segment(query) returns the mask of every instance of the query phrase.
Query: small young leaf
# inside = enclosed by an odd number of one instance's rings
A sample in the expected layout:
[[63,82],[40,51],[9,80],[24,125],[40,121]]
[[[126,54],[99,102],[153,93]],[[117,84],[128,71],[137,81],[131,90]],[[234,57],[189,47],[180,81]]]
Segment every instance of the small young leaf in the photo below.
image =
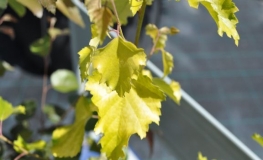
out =
[[60,69],[51,74],[51,84],[54,89],[60,92],[64,93],[73,92],[71,91],[76,91],[78,88],[78,83],[77,79],[75,75],[72,71],[64,69]]
[[89,70],[91,58],[92,53],[94,52],[94,48],[92,47],[85,47],[80,51],[78,52],[79,56],[79,65],[81,80],[82,82],[87,79],[88,73],[89,75]]
[[173,35],[179,32],[179,30],[177,28],[173,27],[169,28],[167,27],[163,27],[160,29],[159,29],[153,24],[148,24],[146,27],[146,34],[150,36],[152,38],[153,42],[153,44],[157,44],[155,46],[155,50],[161,50],[165,48],[167,39],[167,35]]
[[157,78],[153,78],[153,83],[157,86],[168,96],[176,103],[179,105],[180,104],[181,96],[181,88],[179,83],[174,81],[171,82],[170,85],[166,83],[163,79]]
[[203,156],[201,152],[198,152],[198,156],[197,160],[208,160],[207,157]]
[[12,114],[16,114],[18,113],[25,114],[25,107],[23,106],[13,107],[11,103],[10,105],[10,103],[6,101],[0,96],[0,107],[1,105],[0,114],[0,121],[4,121],[6,119]]
[[96,10],[89,11],[90,20],[95,23],[98,36],[100,39],[100,43],[102,44],[106,36],[107,31],[109,26],[112,25],[112,17],[113,17],[112,13],[110,9],[106,7],[101,7],[103,8],[94,9]]
[[42,7],[37,0],[18,0],[16,1],[20,3],[29,9],[36,17],[41,18],[43,15],[43,9]]
[[84,97],[80,97],[76,105],[75,118],[75,120],[73,124],[68,126],[62,127],[59,128],[54,131],[52,135],[52,140],[53,144],[52,149],[53,155],[56,157],[73,157],[79,153],[80,151],[84,136],[85,130],[85,125],[92,115],[93,109],[93,105],[90,100],[89,100]]
[[163,66],[163,70],[164,74],[163,77],[165,77],[172,72],[172,70],[174,66],[173,60],[173,56],[168,52],[164,50],[162,50],[162,54]]
[[138,48],[132,43],[122,39],[123,38],[114,38],[108,45],[103,48],[96,50],[99,52],[93,56],[92,61],[93,68],[98,70],[98,72],[103,76],[99,83],[104,83],[106,82],[111,89],[116,91],[120,96],[124,96],[124,93],[129,91],[131,87],[131,83],[130,82],[133,75],[138,75],[141,68],[141,66],[145,66],[146,60],[146,55],[143,49]]
[[56,10],[56,1],[58,0],[38,0],[47,10],[54,14],[55,14]]
[[86,85],[86,89],[90,91],[93,96],[92,101],[98,108],[98,112],[99,120],[94,129],[96,133],[103,133],[103,136],[99,143],[102,145],[102,152],[106,153],[107,157],[110,159],[117,159],[124,156],[123,147],[127,147],[129,139],[132,134],[138,133],[141,138],[144,138],[149,128],[149,124],[153,122],[157,124],[159,123],[160,110],[161,104],[160,102],[166,98],[162,91],[159,90],[159,88],[152,84],[151,80],[147,76],[139,75],[137,80],[132,80],[132,87],[129,93],[125,93],[125,96],[121,97],[114,91],[113,91],[105,84],[100,84],[97,82],[101,79],[101,75],[97,72],[94,72],[93,76],[89,76],[89,79]]
[[21,4],[15,0],[8,0],[8,3],[12,9],[16,12],[18,16],[23,17],[24,16],[26,12],[26,8]]
[[212,0],[214,1],[208,0],[188,0],[190,6],[197,9],[200,3],[206,8],[216,23],[218,27],[218,34],[221,36],[223,36],[224,31],[225,32],[229,38],[233,38],[237,47],[240,38],[238,33],[236,29],[236,24],[238,23],[238,19],[236,18],[235,14],[238,10],[238,9],[232,1],[233,0]]
[[69,19],[78,25],[83,28],[85,27],[85,24],[83,20],[79,10],[77,6],[75,6],[73,2],[70,0],[57,0],[56,4],[58,9]]
[[263,147],[263,137],[260,135],[256,133],[252,136],[253,140],[254,140],[260,145]]
[[48,34],[46,35],[45,36],[34,41],[30,46],[30,51],[34,54],[44,57],[49,54],[50,50],[51,40],[50,36]]
[[46,142],[42,140],[37,141],[32,143],[26,143],[24,139],[20,136],[18,136],[18,139],[14,141],[14,149],[18,152],[20,153],[25,152],[21,150],[21,148],[25,149],[30,152],[32,153],[33,152],[37,150],[43,150],[45,148],[46,144]]

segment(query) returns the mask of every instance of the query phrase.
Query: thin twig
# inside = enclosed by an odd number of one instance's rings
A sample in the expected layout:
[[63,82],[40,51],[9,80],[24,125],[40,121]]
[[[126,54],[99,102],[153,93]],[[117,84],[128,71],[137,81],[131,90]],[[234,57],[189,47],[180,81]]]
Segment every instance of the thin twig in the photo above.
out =
[[26,153],[22,153],[18,155],[14,160],[18,160],[23,157],[27,155]]
[[4,135],[2,133],[3,122],[4,121],[0,120],[0,136]]
[[118,35],[120,35],[124,38],[121,27],[121,24],[118,14],[115,3],[114,4],[114,0],[111,0],[112,5],[114,10],[114,13],[117,19],[117,29],[118,33],[117,31]]
[[143,21],[145,13],[146,7],[146,0],[143,0],[143,3],[141,9],[139,11],[139,17],[136,31],[136,35],[134,44],[138,47],[140,37],[142,28]]

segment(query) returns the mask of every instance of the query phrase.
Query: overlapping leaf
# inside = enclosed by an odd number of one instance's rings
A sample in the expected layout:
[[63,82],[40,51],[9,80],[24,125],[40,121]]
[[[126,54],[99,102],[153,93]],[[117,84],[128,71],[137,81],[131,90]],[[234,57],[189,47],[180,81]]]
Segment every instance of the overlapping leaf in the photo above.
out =
[[16,1],[20,3],[29,9],[36,17],[41,18],[43,14],[43,9],[41,5],[39,4],[38,0],[18,0]]
[[91,24],[91,31],[92,37],[89,43],[89,45],[94,47],[97,48],[100,42],[100,37],[98,33],[100,31],[97,30],[97,26],[95,24]]
[[90,64],[92,53],[94,52],[94,48],[92,47],[85,47],[80,51],[78,52],[79,56],[79,66],[81,79],[82,81],[86,80],[89,73],[89,68],[91,64]]
[[218,34],[221,36],[223,36],[224,31],[229,38],[231,38],[231,36],[234,40],[237,46],[240,38],[238,33],[236,29],[236,24],[238,23],[238,19],[236,18],[235,14],[238,10],[238,9],[232,1],[233,0],[188,0],[190,6],[194,8],[198,8],[200,2],[204,7],[205,7],[213,18],[216,23],[218,27]]
[[89,14],[91,21],[95,23],[98,36],[99,36],[100,42],[101,43],[103,42],[106,36],[107,31],[109,26],[112,25],[112,17],[113,17],[112,13],[110,9],[106,7],[102,7],[91,11],[89,11]]
[[24,16],[26,12],[26,8],[21,4],[15,0],[8,0],[8,3],[11,8],[16,12],[18,16],[23,17]]
[[103,136],[100,142],[102,146],[102,152],[105,152],[109,159],[117,159],[124,156],[123,150],[122,149],[128,145],[128,141],[131,135],[137,133],[141,138],[145,137],[149,127],[150,123],[154,122],[158,124],[159,120],[161,103],[160,102],[165,99],[163,92],[159,90],[159,88],[152,84],[151,80],[148,77],[140,75],[137,80],[131,80],[132,87],[129,93],[125,93],[125,97],[120,97],[116,92],[111,90],[106,84],[101,84],[97,82],[103,77],[97,72],[93,72],[94,74],[90,76],[86,86],[86,89],[90,91],[93,96],[92,101],[98,108],[98,112],[99,120],[95,127],[95,133],[103,133]]
[[16,113],[20,113],[25,114],[25,108],[24,106],[20,106],[14,107],[9,102],[5,100],[1,97],[0,98],[0,108],[1,106],[0,113],[0,121],[3,121],[8,118],[11,114]]
[[131,87],[131,79],[134,74],[137,75],[139,72],[142,66],[145,66],[146,60],[146,56],[143,50],[138,48],[130,42],[126,41],[121,38],[114,38],[106,47],[96,50],[99,52],[93,56],[92,61],[93,68],[98,70],[98,71],[102,76],[101,80],[98,80],[102,83],[106,83],[112,90],[116,90],[120,96],[124,96],[124,93],[129,91]]
[[166,83],[163,79],[157,78],[153,78],[153,83],[157,86],[168,96],[176,103],[179,105],[180,104],[181,96],[181,88],[179,83],[174,81],[173,81],[169,84]]
[[72,157],[76,155],[80,151],[84,136],[86,123],[90,118],[91,117],[94,110],[93,106],[90,100],[89,100],[84,97],[80,97],[76,105],[75,118],[75,120],[73,124],[68,126],[58,128],[53,132],[52,137],[53,146],[52,147],[52,152],[55,157]]

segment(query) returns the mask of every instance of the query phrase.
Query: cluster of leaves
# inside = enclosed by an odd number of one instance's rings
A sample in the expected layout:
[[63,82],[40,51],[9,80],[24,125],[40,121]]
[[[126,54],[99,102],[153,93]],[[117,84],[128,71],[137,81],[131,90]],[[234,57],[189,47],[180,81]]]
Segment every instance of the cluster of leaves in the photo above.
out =
[[[75,105],[75,120],[73,124],[66,126],[58,127],[53,131],[51,151],[55,157],[73,157],[79,153],[83,140],[86,125],[91,119],[92,115],[96,112],[98,116],[98,121],[95,126],[94,131],[102,136],[99,142],[101,145],[101,152],[106,154],[109,159],[118,159],[125,156],[123,151],[124,147],[127,147],[130,136],[137,133],[141,138],[145,137],[151,123],[159,124],[161,112],[161,103],[167,96],[179,104],[181,97],[180,86],[178,82],[173,81],[168,85],[163,79],[172,72],[173,66],[173,55],[164,49],[168,35],[174,35],[180,31],[174,27],[163,27],[159,29],[153,24],[146,25],[146,34],[152,38],[153,44],[151,52],[147,55],[144,50],[133,43],[126,40],[121,30],[121,25],[127,24],[128,17],[134,17],[140,10],[144,10],[147,5],[151,5],[154,0],[85,0],[85,5],[87,9],[87,14],[92,22],[91,26],[92,38],[88,46],[84,47],[79,53],[79,64],[81,80],[86,83],[86,90],[91,93],[92,98],[88,99],[80,95],[80,97]],[[57,8],[70,19],[81,26],[85,26],[83,22],[78,9],[70,0],[39,0],[40,4],[35,0],[30,1],[26,0],[6,0],[0,2],[0,9],[6,7],[7,3],[21,16],[26,13],[25,7],[32,11],[36,16],[41,17],[43,12],[42,6],[54,14]],[[237,46],[239,38],[236,28],[237,20],[234,13],[238,10],[231,0],[188,0],[191,7],[197,8],[200,2],[207,9],[215,21],[218,27],[218,33],[222,36],[224,32],[235,40]],[[60,70],[53,73],[51,77],[51,84],[53,89],[63,93],[66,93],[77,90],[78,86],[76,78],[72,72],[67,70]],[[48,32],[47,35],[35,41],[30,47],[31,52],[44,57],[49,54],[51,43],[58,35],[69,33],[51,27]],[[33,143],[26,143],[22,136],[18,136],[17,140],[14,143],[15,150],[23,154],[32,154],[37,150],[41,150],[47,146],[46,142],[42,141],[37,141]],[[147,61],[152,55],[162,53],[164,76],[161,78],[152,77],[150,71],[144,69]],[[46,106],[44,110],[53,123],[58,123],[60,119],[53,107]],[[119,35],[103,47],[99,47],[104,41],[113,29],[110,27],[117,22],[117,29],[114,31]],[[5,112],[1,112],[0,115],[7,117]],[[144,11],[140,11],[140,16],[144,16]],[[142,30],[139,24],[137,29]],[[13,113],[13,109],[9,114]]]

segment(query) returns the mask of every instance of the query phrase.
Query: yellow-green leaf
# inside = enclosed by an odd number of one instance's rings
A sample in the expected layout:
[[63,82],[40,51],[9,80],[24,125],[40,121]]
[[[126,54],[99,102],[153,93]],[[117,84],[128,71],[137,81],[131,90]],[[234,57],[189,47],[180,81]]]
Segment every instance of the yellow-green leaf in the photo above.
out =
[[146,55],[143,49],[138,48],[132,43],[122,39],[123,38],[114,38],[108,45],[103,48],[96,50],[99,52],[93,56],[92,61],[93,68],[98,70],[98,71],[102,76],[100,83],[106,83],[111,89],[116,91],[120,96],[123,96],[125,92],[129,92],[131,87],[131,79],[133,75],[137,75],[141,69],[142,66],[145,66],[146,62]]
[[236,45],[238,46],[238,43],[240,38],[238,33],[236,29],[236,25],[238,22],[238,20],[235,14],[238,10],[238,9],[232,1],[233,0],[188,0],[190,6],[194,8],[198,8],[200,2],[205,8],[206,8],[216,23],[218,27],[218,34],[221,36],[223,36],[224,31],[228,37],[234,39]]
[[97,26],[95,24],[91,24],[91,30],[92,38],[89,43],[89,45],[94,47],[97,48],[100,42],[100,37],[98,33],[100,31],[97,30]]
[[163,70],[164,74],[163,77],[165,77],[172,72],[173,66],[174,68],[173,58],[172,54],[171,54],[168,52],[164,50],[162,50],[162,54],[163,66]]
[[30,46],[30,51],[34,54],[44,57],[49,54],[51,45],[51,38],[47,33],[45,36],[38,39],[33,42]]
[[256,133],[252,136],[253,140],[254,140],[260,145],[263,147],[263,137],[260,135]]
[[94,22],[96,26],[97,33],[100,39],[100,43],[102,44],[107,34],[108,28],[111,24],[112,26],[112,17],[113,17],[112,13],[110,9],[106,7],[101,7],[103,8],[100,8],[90,11],[89,14],[91,22]]
[[71,0],[57,0],[56,4],[58,9],[68,18],[72,21],[78,25],[83,28],[85,27],[85,25],[79,10],[77,6],[75,6]]
[[91,57],[93,52],[94,52],[94,48],[92,47],[85,47],[80,51],[78,52],[79,56],[79,66],[81,79],[82,81],[86,80],[88,75],[89,75],[89,70]]
[[46,142],[42,140],[40,140],[30,143],[25,142],[25,140],[19,135],[17,140],[14,141],[14,148],[17,152],[21,153],[25,151],[21,150],[21,148],[25,149],[29,152],[32,153],[37,150],[43,150],[45,148],[46,144]]
[[179,105],[180,104],[181,96],[181,88],[179,83],[175,81],[173,81],[169,84],[166,83],[163,79],[157,78],[153,78],[153,83],[156,85],[168,96],[176,103]]
[[[133,14],[131,10],[131,4],[128,2],[131,0],[114,0],[114,1],[118,15],[119,18],[122,25],[126,25],[128,21],[128,17],[133,17]],[[107,8],[108,6],[113,12],[114,8],[111,3],[111,1],[105,0],[101,0],[102,4],[103,5],[107,4]],[[115,23],[116,21],[116,15],[115,17]]]
[[173,35],[179,32],[179,30],[177,28],[173,27],[169,28],[167,27],[163,27],[159,29],[153,24],[148,24],[146,27],[146,34],[150,36],[152,38],[153,42],[154,45],[155,43],[155,50],[161,50],[165,48],[167,39],[167,35]]
[[43,9],[41,5],[39,4],[38,0],[18,0],[16,1],[20,3],[29,9],[36,17],[41,18],[43,14]]
[[55,14],[56,10],[56,1],[58,0],[38,0],[47,10],[54,14]]
[[143,0],[129,0],[130,5],[131,7],[130,8],[133,14],[133,16],[137,13],[138,9],[139,11],[143,3]]
[[52,152],[55,157],[73,157],[79,153],[81,148],[84,136],[86,123],[90,118],[91,117],[94,110],[93,106],[94,106],[91,102],[91,101],[84,97],[80,97],[78,101],[77,100],[75,115],[75,120],[73,124],[68,126],[58,128],[53,132],[52,137],[53,146],[52,147]]
[[23,17],[24,16],[26,12],[26,8],[21,4],[15,0],[8,0],[8,3],[13,10],[19,15],[17,16]]
[[78,83],[77,79],[75,75],[72,71],[64,69],[60,69],[51,74],[51,84],[53,88],[54,89],[60,92],[64,93],[73,92],[71,91],[76,91],[78,88]]
[[207,157],[203,156],[201,152],[198,152],[198,156],[197,160],[208,160]]
[[0,113],[0,121],[4,121],[6,119],[12,114],[16,114],[18,113],[25,114],[25,107],[20,105],[21,106],[13,107],[12,104],[5,100],[0,96],[0,108],[1,106]]
[[101,79],[101,75],[97,72],[90,76],[86,86],[86,89],[90,91],[93,96],[92,101],[98,108],[98,113],[99,119],[95,127],[95,133],[103,133],[103,136],[100,142],[102,146],[102,152],[106,154],[109,159],[117,159],[124,156],[123,147],[127,147],[129,139],[131,135],[136,133],[142,138],[144,138],[149,128],[149,124],[153,122],[157,124],[159,123],[159,117],[161,114],[160,108],[161,106],[161,101],[165,99],[165,95],[163,93],[159,88],[152,84],[151,80],[148,77],[140,75],[137,80],[131,79],[132,87],[129,93],[125,93],[125,96],[121,97],[114,91],[105,84],[97,83]]

